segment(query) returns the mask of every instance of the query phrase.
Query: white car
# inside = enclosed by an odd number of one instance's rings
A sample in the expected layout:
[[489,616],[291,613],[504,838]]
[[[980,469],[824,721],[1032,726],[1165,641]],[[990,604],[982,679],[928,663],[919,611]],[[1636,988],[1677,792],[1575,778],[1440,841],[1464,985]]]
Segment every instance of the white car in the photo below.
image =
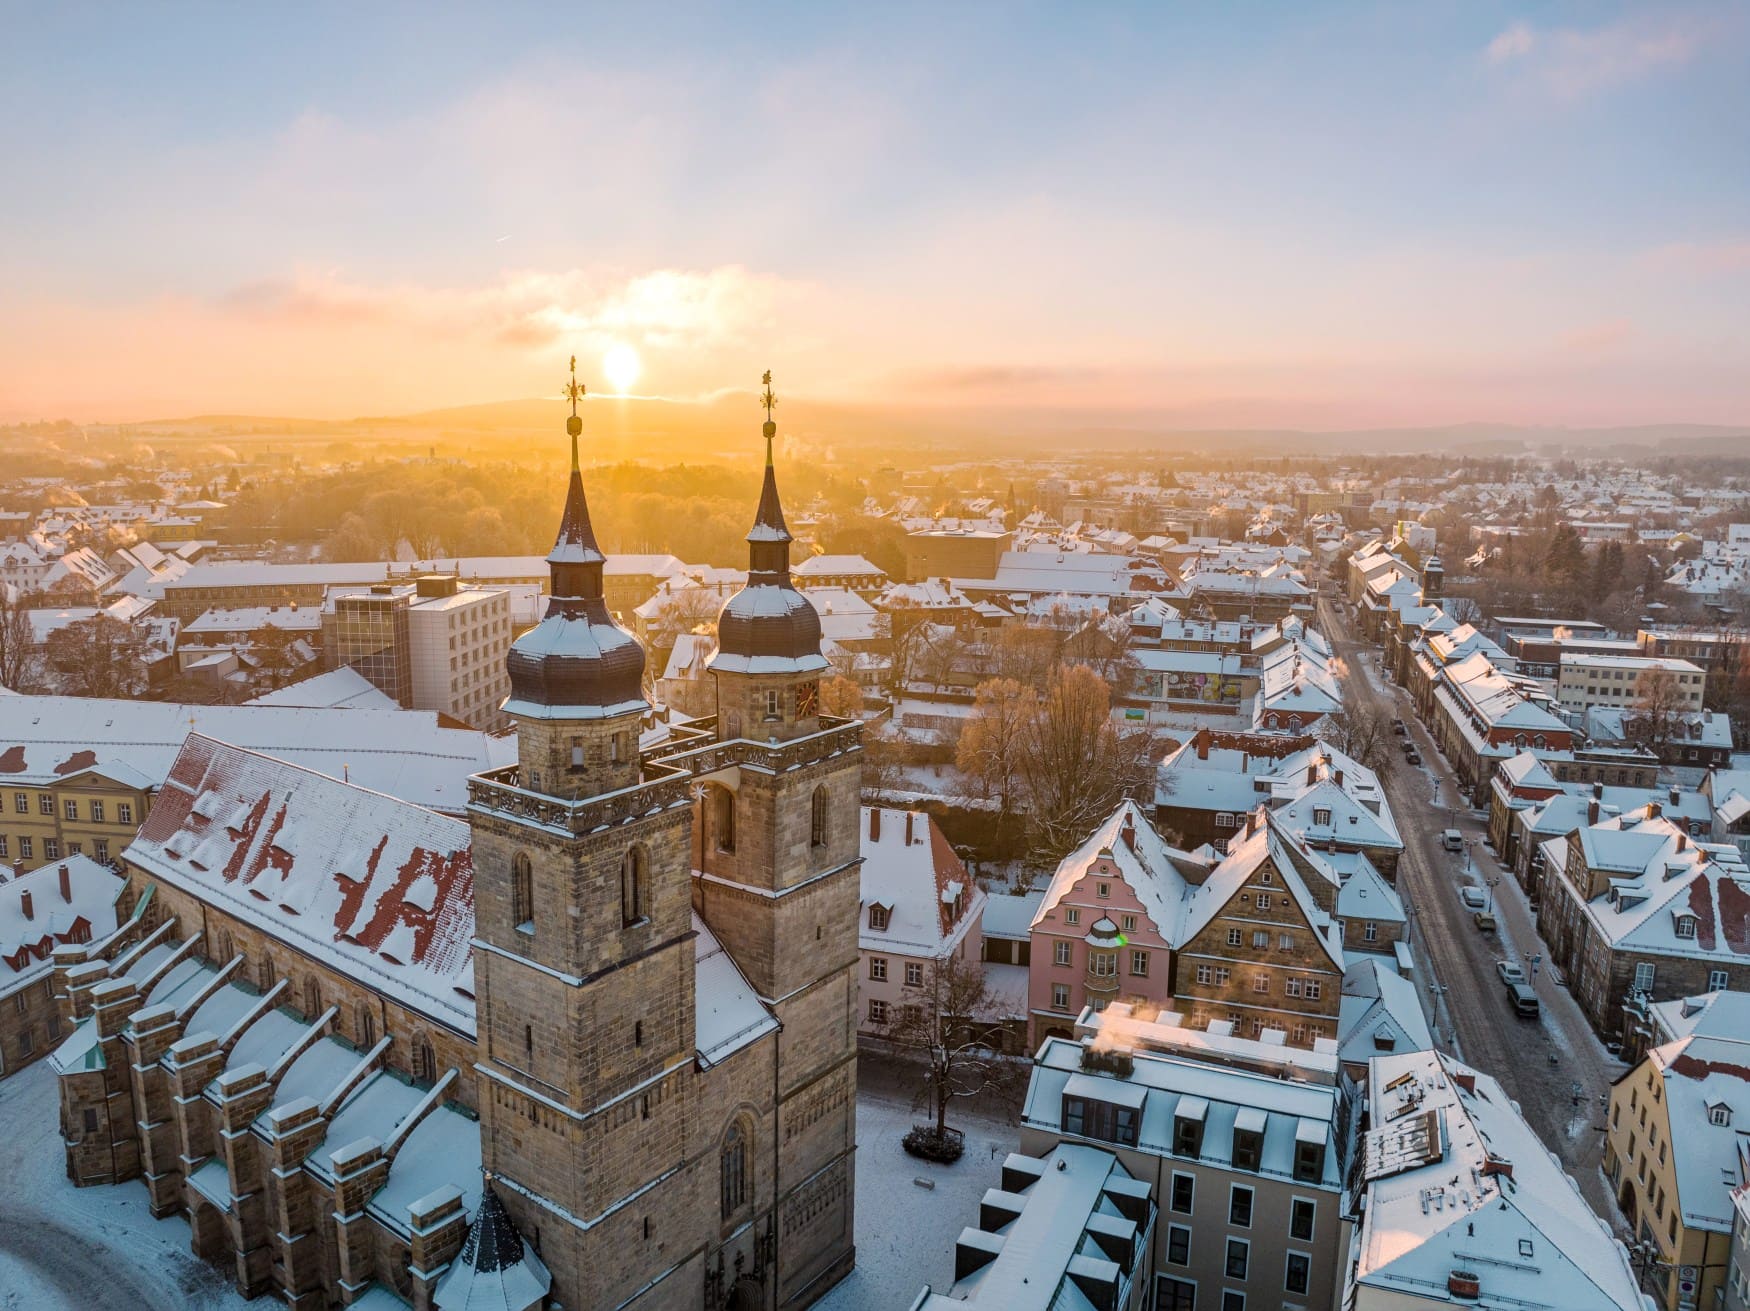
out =
[[1473,910],[1482,910],[1486,904],[1486,896],[1483,890],[1475,887],[1466,886],[1460,888],[1458,894],[1461,903],[1467,908]]
[[1497,962],[1497,972],[1504,985],[1522,984],[1526,982],[1526,976],[1521,966],[1508,961],[1503,960]]

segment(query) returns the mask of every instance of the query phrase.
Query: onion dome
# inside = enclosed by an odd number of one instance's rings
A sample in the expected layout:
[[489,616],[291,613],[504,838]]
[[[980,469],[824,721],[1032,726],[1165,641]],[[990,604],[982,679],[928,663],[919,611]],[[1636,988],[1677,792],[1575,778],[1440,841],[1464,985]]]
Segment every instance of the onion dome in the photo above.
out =
[[776,484],[772,448],[776,427],[770,416],[775,400],[771,392],[769,371],[764,378],[766,389],[762,397],[768,413],[762,430],[767,446],[763,486],[755,523],[746,538],[750,546],[748,584],[725,604],[718,618],[718,651],[709,665],[713,672],[757,674],[801,674],[823,671],[829,664],[821,652],[821,623],[815,608],[791,582],[789,550],[792,539],[786,525]]
[[542,1306],[551,1287],[551,1275],[538,1255],[526,1245],[501,1203],[489,1179],[480,1204],[466,1237],[463,1248],[437,1286],[434,1302],[439,1311],[534,1311]]
[[570,393],[574,410],[566,425],[571,439],[571,467],[567,497],[555,546],[547,557],[550,568],[550,595],[544,619],[512,644],[507,661],[511,693],[501,708],[509,715],[527,719],[592,719],[648,710],[642,688],[646,654],[634,637],[616,623],[606,607],[603,591],[604,557],[593,534],[578,459],[578,438],[582,425],[575,406],[584,389],[575,382],[575,359]]
[[1118,926],[1108,917],[1103,916],[1090,927],[1084,939],[1087,944],[1095,949],[1108,950],[1124,945],[1126,941]]

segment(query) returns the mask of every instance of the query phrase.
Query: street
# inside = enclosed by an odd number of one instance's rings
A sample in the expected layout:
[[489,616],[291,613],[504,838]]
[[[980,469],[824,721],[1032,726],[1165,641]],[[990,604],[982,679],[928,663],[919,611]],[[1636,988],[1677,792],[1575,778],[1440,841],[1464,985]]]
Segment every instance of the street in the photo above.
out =
[[[1483,843],[1487,823],[1462,802],[1454,776],[1417,717],[1409,694],[1389,683],[1374,659],[1378,649],[1358,639],[1340,606],[1320,600],[1321,626],[1346,666],[1344,694],[1351,704],[1368,705],[1387,720],[1403,719],[1425,765],[1413,768],[1394,754],[1378,771],[1405,844],[1396,884],[1408,911],[1424,997],[1438,1043],[1499,1080],[1543,1141],[1563,1162],[1599,1215],[1615,1218],[1614,1202],[1598,1166],[1602,1151],[1603,1097],[1624,1067],[1603,1048],[1567,990],[1553,983],[1549,969],[1540,967],[1533,982],[1543,1010],[1537,1021],[1516,1017],[1495,968],[1500,959],[1521,964],[1530,976],[1529,957],[1545,952],[1523,891]],[[1468,884],[1485,888],[1487,880],[1497,880],[1491,892],[1498,933],[1484,934],[1458,899],[1458,889]],[[1456,826],[1465,837],[1466,853],[1449,853],[1440,847],[1440,832]]]

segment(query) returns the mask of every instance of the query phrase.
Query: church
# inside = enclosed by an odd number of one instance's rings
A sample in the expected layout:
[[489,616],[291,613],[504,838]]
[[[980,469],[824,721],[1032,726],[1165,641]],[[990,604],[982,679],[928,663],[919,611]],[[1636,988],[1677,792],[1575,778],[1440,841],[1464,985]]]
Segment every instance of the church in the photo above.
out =
[[719,616],[715,715],[651,730],[643,650],[610,614],[578,456],[580,386],[571,387],[571,464],[544,619],[514,642],[507,661],[518,763],[469,778],[466,822],[208,738],[191,735],[145,825],[124,854],[129,879],[113,936],[55,951],[55,992],[71,1034],[54,1053],[69,1178],[84,1186],[143,1179],[156,1217],[187,1216],[196,1253],[233,1273],[239,1291],[309,1308],[802,1308],[852,1268],[859,888],[859,725],[819,713],[820,617],[791,582],[789,535],[776,483],[768,374],[763,487],[749,540],[749,580]]

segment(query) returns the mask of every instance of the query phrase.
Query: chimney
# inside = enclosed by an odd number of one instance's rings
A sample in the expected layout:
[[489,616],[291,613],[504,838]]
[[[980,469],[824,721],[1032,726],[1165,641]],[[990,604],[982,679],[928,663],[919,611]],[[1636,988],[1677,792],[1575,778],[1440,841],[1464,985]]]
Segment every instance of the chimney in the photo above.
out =
[[1208,729],[1200,729],[1195,737],[1198,758],[1207,762],[1210,742],[1210,734]]
[[1661,817],[1662,811],[1660,803],[1656,801],[1649,801],[1646,807],[1646,819],[1651,820]]
[[1680,832],[1677,836],[1675,849],[1677,853],[1681,854],[1687,849],[1687,834]]
[[32,893],[27,889],[20,892],[20,907],[26,921],[34,919],[34,911]]
[[908,810],[905,815],[906,824],[905,831],[905,841],[908,846],[912,844],[914,840],[914,813]]
[[1334,776],[1334,782],[1339,789],[1343,788],[1345,775],[1343,770],[1336,770]]
[[1602,800],[1604,784],[1601,780],[1595,780],[1593,784],[1592,794],[1595,799]]
[[1254,835],[1256,826],[1256,811],[1248,811],[1246,818],[1245,833],[1246,837],[1249,838]]
[[1317,783],[1317,766],[1316,761],[1307,765],[1306,778],[1306,782],[1309,786]]
[[1134,853],[1136,849],[1135,829],[1132,817],[1127,813],[1121,832],[1122,841],[1126,847]]
[[1678,807],[1680,803],[1680,789],[1677,785],[1673,785],[1669,788],[1668,795],[1669,805],[1674,808]]
[[1453,1297],[1466,1300],[1473,1300],[1480,1297],[1480,1278],[1476,1273],[1463,1270],[1454,1270],[1449,1273],[1448,1290]]
[[1514,1177],[1514,1168],[1511,1160],[1490,1153],[1486,1157],[1480,1172],[1485,1177],[1495,1175],[1503,1176],[1510,1179]]
[[881,807],[871,807],[870,814],[870,820],[869,837],[872,842],[879,841],[881,822]]
[[1599,803],[1595,798],[1588,803],[1587,813],[1589,826],[1597,825],[1599,816]]
[[69,865],[63,864],[59,866],[59,890],[64,903],[70,904],[71,900],[70,875]]
[[1449,1073],[1455,1085],[1467,1093],[1475,1095],[1475,1074],[1467,1070],[1463,1071],[1454,1070]]

